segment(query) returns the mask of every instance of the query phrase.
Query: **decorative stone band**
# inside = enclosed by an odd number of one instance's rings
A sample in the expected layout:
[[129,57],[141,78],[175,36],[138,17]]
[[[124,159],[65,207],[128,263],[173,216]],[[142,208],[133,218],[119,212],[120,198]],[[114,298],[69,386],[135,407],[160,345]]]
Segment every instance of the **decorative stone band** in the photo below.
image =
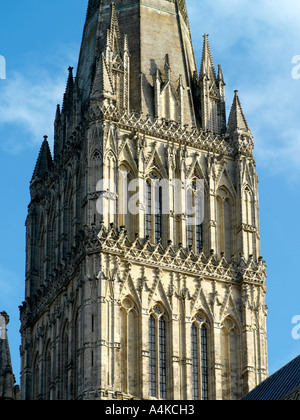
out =
[[237,154],[241,154],[253,159],[254,142],[251,133],[240,133],[237,139],[226,136],[213,133],[206,131],[187,125],[183,125],[175,121],[170,121],[163,118],[155,118],[134,112],[121,111],[116,107],[112,105],[108,105],[101,108],[96,105],[90,107],[89,114],[89,121],[104,120],[111,121],[118,124],[119,127],[130,131],[134,130],[142,134],[147,134],[160,139],[172,140],[176,143],[184,143],[189,146],[205,151],[209,151],[213,153],[218,153],[229,156],[233,156]]
[[174,271],[186,272],[188,274],[199,276],[199,275],[218,280],[240,283],[244,281],[258,284],[265,285],[266,273],[266,265],[261,257],[257,262],[251,256],[248,261],[242,256],[238,258],[232,258],[231,261],[227,261],[224,256],[218,258],[212,250],[209,257],[205,255],[203,250],[198,256],[192,251],[186,252],[180,247],[176,248],[170,242],[168,247],[164,248],[160,242],[156,245],[151,244],[149,240],[144,243],[138,238],[132,243],[128,238],[125,230],[117,231],[112,225],[108,231],[103,225],[98,235],[102,252],[108,252],[126,258],[127,261],[137,263],[143,265],[158,266],[162,269]]

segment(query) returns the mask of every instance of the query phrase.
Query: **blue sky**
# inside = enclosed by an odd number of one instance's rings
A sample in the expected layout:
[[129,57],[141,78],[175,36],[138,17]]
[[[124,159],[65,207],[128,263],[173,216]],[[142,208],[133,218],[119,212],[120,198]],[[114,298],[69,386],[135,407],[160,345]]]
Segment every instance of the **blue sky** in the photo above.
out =
[[[221,64],[225,80],[228,114],[232,103],[234,90],[238,88],[241,101],[255,141],[255,154],[259,179],[262,254],[268,265],[267,297],[268,315],[269,370],[271,374],[300,353],[300,341],[292,338],[292,318],[300,314],[298,269],[300,228],[298,218],[300,206],[300,80],[292,78],[292,58],[300,53],[300,4],[294,0],[213,0],[187,0],[198,68],[200,64],[204,33],[210,34],[210,41],[215,65]],[[61,103],[67,77],[67,69],[70,65],[76,68],[87,4],[87,0],[53,0],[49,2],[37,0],[18,0],[10,1],[0,0],[0,54],[6,58],[6,80],[0,80],[0,181],[2,201],[0,208],[0,310],[6,310],[11,318],[8,331],[15,373],[19,382],[19,314],[18,307],[24,299],[25,233],[24,225],[29,201],[29,184],[42,140],[46,133],[53,140],[53,124],[57,103]]]

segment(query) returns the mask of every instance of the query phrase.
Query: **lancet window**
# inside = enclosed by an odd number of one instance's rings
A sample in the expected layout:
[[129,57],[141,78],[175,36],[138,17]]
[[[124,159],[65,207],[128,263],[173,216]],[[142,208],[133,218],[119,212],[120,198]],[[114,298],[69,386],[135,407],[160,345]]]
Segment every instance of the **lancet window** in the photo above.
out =
[[203,245],[203,214],[202,207],[203,207],[201,191],[197,187],[197,181],[195,178],[192,182],[187,191],[187,248],[194,251],[195,253],[199,254]]
[[159,178],[156,174],[152,172],[148,178],[146,182],[145,197],[145,205],[146,209],[145,218],[145,234],[149,237],[152,242],[157,243],[162,237],[162,188],[159,182]]
[[167,399],[168,390],[167,389],[168,373],[167,358],[167,318],[164,309],[160,306],[155,306],[150,316],[149,321],[149,387],[150,397],[161,399]]
[[209,400],[209,378],[208,371],[209,373],[208,346],[208,328],[205,317],[199,315],[195,317],[195,318],[191,328],[191,340],[192,362],[192,392],[193,400]]

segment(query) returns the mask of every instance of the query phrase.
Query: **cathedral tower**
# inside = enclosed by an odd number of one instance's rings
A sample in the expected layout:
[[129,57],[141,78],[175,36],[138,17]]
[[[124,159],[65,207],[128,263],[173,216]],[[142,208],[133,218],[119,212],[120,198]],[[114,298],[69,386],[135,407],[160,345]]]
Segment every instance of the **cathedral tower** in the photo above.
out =
[[89,0],[76,76],[70,66],[63,104],[56,109],[53,157],[45,136],[30,185],[31,197],[27,218],[26,281],[26,298],[21,308],[22,359],[21,388],[22,399],[193,399],[198,400],[239,399],[267,377],[266,312],[266,268],[260,252],[258,189],[253,139],[236,90],[228,122],[225,113],[225,84],[221,67],[215,70],[208,35],[204,36],[203,52],[199,73],[195,61],[185,0],[148,0],[146,4],[137,0]]

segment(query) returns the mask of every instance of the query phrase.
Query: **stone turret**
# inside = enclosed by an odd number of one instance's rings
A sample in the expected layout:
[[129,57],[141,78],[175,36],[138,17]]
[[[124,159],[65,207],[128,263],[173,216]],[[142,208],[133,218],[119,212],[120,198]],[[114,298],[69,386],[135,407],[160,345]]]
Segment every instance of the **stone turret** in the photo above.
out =
[[15,378],[13,372],[9,345],[7,333],[7,326],[9,322],[9,317],[6,312],[1,312],[0,315],[0,400],[19,400],[19,387],[15,385]]
[[203,51],[200,70],[198,94],[200,98],[200,108],[201,126],[203,130],[219,134],[224,134],[226,129],[225,95],[225,84],[220,64],[218,67],[218,76],[216,73],[207,33],[204,36]]

